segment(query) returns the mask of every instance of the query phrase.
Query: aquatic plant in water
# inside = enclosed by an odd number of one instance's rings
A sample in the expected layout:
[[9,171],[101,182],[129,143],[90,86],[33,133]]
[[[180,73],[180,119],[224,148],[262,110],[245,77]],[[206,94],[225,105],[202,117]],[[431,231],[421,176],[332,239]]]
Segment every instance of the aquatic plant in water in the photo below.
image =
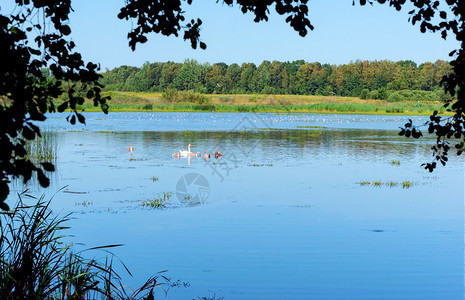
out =
[[142,206],[146,207],[159,208],[164,208],[166,205],[162,198],[155,198],[152,200],[147,200],[143,202],[142,201]]
[[44,130],[41,134],[41,136],[36,138],[33,140],[27,140],[25,146],[27,153],[26,159],[28,158],[35,163],[47,162],[55,164],[57,160],[58,146],[57,134],[52,131],[46,131]]
[[76,207],[77,206],[80,206],[87,207],[93,204],[94,203],[87,200],[85,200],[81,202],[75,202]]
[[387,186],[392,187],[399,185],[397,184],[399,183],[392,181],[390,181],[386,183]]
[[167,204],[170,199],[171,195],[168,191],[168,193],[163,192],[163,197],[157,197],[152,200],[149,200],[143,201],[141,205],[145,207],[158,208],[162,208],[166,207]]
[[[380,182],[382,181],[376,180],[378,181],[361,181],[356,183],[360,185],[361,186],[370,186],[379,187],[383,186],[392,187],[390,188],[395,187],[399,185],[399,183],[395,181],[388,181],[384,183]],[[402,183],[402,187],[405,188],[409,188],[413,186],[414,184],[413,182],[407,181],[403,181]]]
[[362,182],[358,182],[361,186],[370,185],[371,185],[371,182],[367,181],[360,181]]
[[402,183],[402,187],[405,188],[410,188],[412,185],[413,187],[413,183],[409,181],[403,181]]
[[149,159],[135,158],[131,158],[133,157],[129,158],[129,161],[142,161],[147,160]]

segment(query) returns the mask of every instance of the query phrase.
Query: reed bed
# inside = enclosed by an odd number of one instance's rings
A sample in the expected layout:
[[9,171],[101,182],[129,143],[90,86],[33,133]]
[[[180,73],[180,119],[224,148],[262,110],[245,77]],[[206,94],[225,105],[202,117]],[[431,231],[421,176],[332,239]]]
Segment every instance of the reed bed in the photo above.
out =
[[53,163],[55,164],[57,160],[58,146],[58,137],[56,132],[51,130],[45,131],[45,130],[41,132],[41,137],[37,136],[34,140],[31,141],[27,140],[25,146],[27,153],[26,158],[37,164],[43,162]]
[[[106,256],[104,260],[88,259],[83,256],[85,251],[104,249],[107,253],[109,248],[117,247],[121,245],[109,245],[93,248],[78,252],[72,251],[72,244],[67,244],[62,232],[67,229],[66,223],[70,218],[69,214],[61,218],[54,215],[49,208],[50,201],[44,201],[43,197],[37,199],[24,193],[19,198],[18,204],[10,211],[0,213],[0,299],[153,299],[154,288],[161,289],[166,293],[164,287],[169,281],[161,272],[147,280],[140,288],[133,290],[124,285],[120,276],[115,272],[113,262],[114,256]],[[38,202],[34,205],[25,205],[22,198],[30,198]],[[123,265],[127,272],[131,275],[128,269]]]

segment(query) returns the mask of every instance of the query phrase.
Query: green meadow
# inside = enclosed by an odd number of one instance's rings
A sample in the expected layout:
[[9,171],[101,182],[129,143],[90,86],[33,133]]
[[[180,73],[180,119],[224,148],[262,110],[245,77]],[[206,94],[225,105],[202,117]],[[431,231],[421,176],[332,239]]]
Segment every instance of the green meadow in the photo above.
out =
[[[383,114],[428,115],[437,110],[441,113],[446,112],[442,102],[429,100],[421,101],[406,100],[393,102],[386,100],[368,100],[355,97],[327,96],[287,95],[230,94],[226,95],[208,94],[202,94],[191,92],[178,92],[175,96],[164,93],[108,91],[104,94],[112,97],[109,103],[111,111],[151,111],[172,112],[176,111],[191,112],[205,111],[210,112],[263,112],[286,113],[330,113]],[[78,108],[85,111],[100,111],[99,107],[94,107],[89,101]]]

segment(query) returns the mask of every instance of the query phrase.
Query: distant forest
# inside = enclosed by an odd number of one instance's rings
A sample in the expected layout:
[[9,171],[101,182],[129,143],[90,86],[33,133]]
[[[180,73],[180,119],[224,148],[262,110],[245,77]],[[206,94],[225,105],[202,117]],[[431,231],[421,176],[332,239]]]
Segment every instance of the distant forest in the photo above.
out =
[[434,63],[428,62],[418,65],[414,62],[409,60],[393,62],[385,60],[379,61],[357,61],[341,65],[322,64],[318,62],[310,63],[300,60],[289,62],[269,61],[265,60],[258,67],[253,63],[234,64],[219,63],[211,64],[207,63],[201,64],[194,60],[187,59],[184,63],[164,62],[146,63],[141,67],[122,66],[103,72],[101,81],[105,86],[105,90],[143,92],[162,92],[170,89],[195,91],[199,93],[214,94],[279,94],[322,95],[327,96],[334,95],[359,97],[363,99],[385,99],[394,101],[405,100],[443,100],[451,96],[445,95],[440,85],[441,79],[452,71],[449,62],[438,60]]

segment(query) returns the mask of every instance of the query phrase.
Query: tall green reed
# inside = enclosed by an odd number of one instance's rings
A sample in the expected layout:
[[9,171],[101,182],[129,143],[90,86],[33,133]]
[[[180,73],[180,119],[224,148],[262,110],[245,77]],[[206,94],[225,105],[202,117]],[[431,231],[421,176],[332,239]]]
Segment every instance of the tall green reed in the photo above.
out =
[[[108,252],[109,248],[117,247],[122,245],[109,245],[91,248],[84,251],[76,252],[72,251],[72,244],[66,244],[62,231],[70,228],[64,224],[70,220],[70,214],[61,217],[55,216],[49,208],[50,201],[45,201],[43,196],[38,199],[25,193],[19,195],[19,201],[13,210],[0,213],[0,299],[154,299],[153,294],[154,288],[160,288],[166,293],[163,287],[169,280],[160,273],[150,278],[137,290],[129,289],[123,284],[121,276],[114,270],[113,261],[114,256],[106,257],[104,262],[94,259],[87,259],[82,255],[85,251],[102,249]],[[38,202],[34,205],[27,205],[23,203],[23,198],[32,198]],[[124,264],[123,265],[127,272],[132,275]]]
[[56,132],[51,130],[42,130],[40,136],[31,141],[26,141],[25,148],[27,152],[27,156],[25,157],[36,163],[47,162],[52,163],[56,163],[57,159],[58,147],[58,137]]

